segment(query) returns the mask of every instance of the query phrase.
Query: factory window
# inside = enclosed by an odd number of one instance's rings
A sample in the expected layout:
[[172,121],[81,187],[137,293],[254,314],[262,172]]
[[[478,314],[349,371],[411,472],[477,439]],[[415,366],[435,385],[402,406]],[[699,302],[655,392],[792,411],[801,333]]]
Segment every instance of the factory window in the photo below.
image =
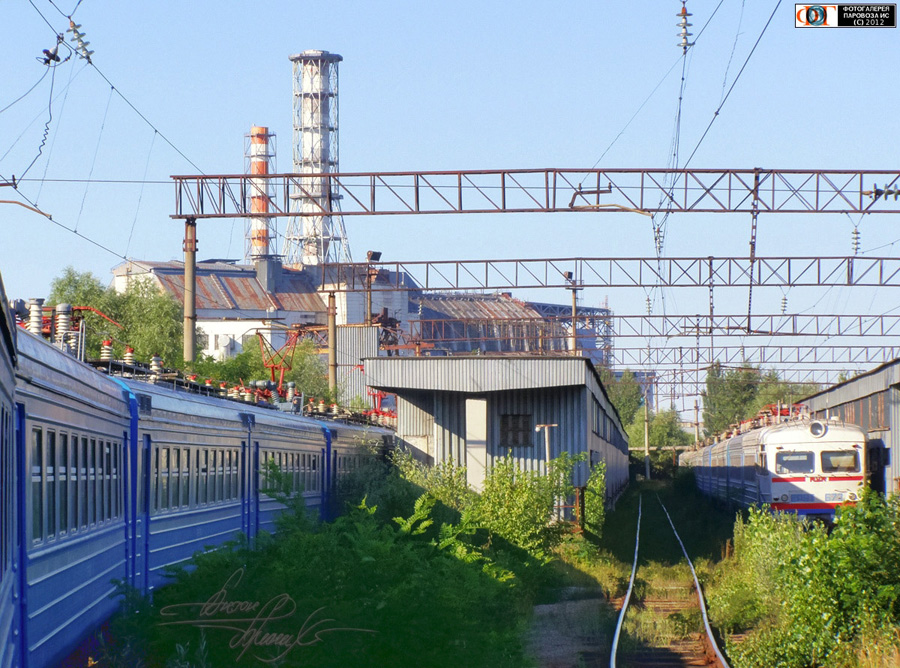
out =
[[527,414],[504,414],[500,416],[500,446],[507,447],[532,446],[532,430],[531,415]]

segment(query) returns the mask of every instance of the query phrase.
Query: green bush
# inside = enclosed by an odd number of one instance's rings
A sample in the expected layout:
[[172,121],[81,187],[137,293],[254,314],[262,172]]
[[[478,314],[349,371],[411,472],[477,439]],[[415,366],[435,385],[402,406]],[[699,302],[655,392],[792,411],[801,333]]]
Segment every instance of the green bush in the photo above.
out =
[[601,537],[606,514],[606,466],[604,461],[594,465],[586,484],[584,494],[584,515],[585,530],[597,538]]
[[895,496],[888,500],[867,490],[857,505],[841,507],[831,532],[821,524],[805,524],[792,516],[752,510],[747,524],[738,520],[735,531],[735,556],[726,567],[721,583],[710,600],[710,612],[715,624],[728,631],[756,627],[742,643],[728,646],[736,667],[769,665],[802,668],[817,666],[855,666],[865,638],[881,635],[896,645],[900,608],[900,503]]

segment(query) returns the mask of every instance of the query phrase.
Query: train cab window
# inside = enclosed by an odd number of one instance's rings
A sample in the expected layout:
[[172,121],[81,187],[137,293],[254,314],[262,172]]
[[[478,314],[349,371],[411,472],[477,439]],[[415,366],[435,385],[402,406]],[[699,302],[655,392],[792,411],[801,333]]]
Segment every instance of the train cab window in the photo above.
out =
[[814,454],[809,451],[787,451],[776,453],[776,474],[802,474],[814,472],[815,463]]
[[822,471],[825,473],[839,473],[860,472],[860,459],[857,450],[842,450],[840,451],[824,451],[821,453]]

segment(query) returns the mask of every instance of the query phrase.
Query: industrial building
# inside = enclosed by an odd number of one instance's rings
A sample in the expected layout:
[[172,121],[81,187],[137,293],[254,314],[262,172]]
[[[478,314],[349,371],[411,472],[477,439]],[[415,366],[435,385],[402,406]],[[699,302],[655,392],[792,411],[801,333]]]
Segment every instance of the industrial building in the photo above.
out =
[[[497,458],[511,455],[522,470],[544,471],[548,461],[565,452],[571,455],[586,453],[591,466],[603,460],[607,467],[607,494],[612,499],[628,482],[628,446],[626,433],[591,361],[580,357],[509,357],[463,356],[455,357],[379,357],[364,360],[365,373],[370,387],[397,394],[398,442],[428,464],[451,461],[466,466],[469,486],[480,491],[486,472]],[[577,466],[573,481],[576,486],[585,485],[589,470],[587,461]]]
[[870,481],[872,488],[883,493],[900,493],[900,389],[900,359],[896,359],[844,382],[832,386],[804,400],[813,416],[819,418],[835,416],[846,422],[859,425],[867,435],[867,468],[871,472]]

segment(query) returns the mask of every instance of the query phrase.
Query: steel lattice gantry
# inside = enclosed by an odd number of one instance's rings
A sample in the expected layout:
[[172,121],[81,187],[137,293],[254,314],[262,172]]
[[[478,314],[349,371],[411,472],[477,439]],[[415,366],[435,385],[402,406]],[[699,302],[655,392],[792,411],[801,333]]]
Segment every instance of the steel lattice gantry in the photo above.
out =
[[[269,216],[396,215],[483,213],[603,211],[722,213],[726,212],[879,214],[900,212],[897,196],[900,170],[672,169],[549,169],[330,173],[270,175],[270,189],[274,192],[269,207]],[[173,175],[176,191],[174,218],[185,219],[251,217],[250,201],[255,192],[249,175]],[[318,204],[305,212],[291,211],[291,198],[304,197]],[[322,187],[307,193],[311,177]]]
[[807,345],[748,345],[744,346],[717,344],[711,348],[707,345],[696,347],[690,346],[654,347],[648,352],[646,347],[620,347],[613,350],[614,366],[622,368],[641,368],[648,364],[654,368],[673,367],[684,368],[700,366],[705,368],[716,362],[728,366],[740,366],[746,364],[757,366],[780,364],[794,365],[815,364],[845,365],[882,364],[900,357],[900,345],[827,345],[823,346]]
[[501,291],[519,288],[555,288],[570,289],[574,280],[580,288],[690,287],[824,287],[837,286],[878,287],[900,287],[900,258],[854,257],[770,257],[736,258],[732,257],[511,259],[452,261],[433,261],[324,265],[318,269],[321,284],[340,282],[334,291],[358,291],[367,289],[366,278],[370,269],[379,272],[379,280],[371,285],[371,290],[474,290]]

